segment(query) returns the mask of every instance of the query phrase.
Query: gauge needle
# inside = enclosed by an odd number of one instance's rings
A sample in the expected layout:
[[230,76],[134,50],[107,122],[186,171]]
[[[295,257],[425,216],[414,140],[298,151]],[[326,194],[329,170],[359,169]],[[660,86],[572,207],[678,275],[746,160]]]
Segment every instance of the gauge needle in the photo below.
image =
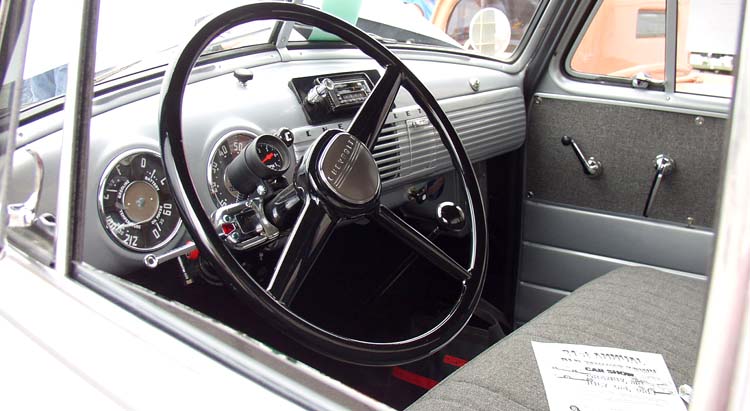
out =
[[260,161],[265,164],[268,161],[273,159],[274,157],[274,153],[269,153]]

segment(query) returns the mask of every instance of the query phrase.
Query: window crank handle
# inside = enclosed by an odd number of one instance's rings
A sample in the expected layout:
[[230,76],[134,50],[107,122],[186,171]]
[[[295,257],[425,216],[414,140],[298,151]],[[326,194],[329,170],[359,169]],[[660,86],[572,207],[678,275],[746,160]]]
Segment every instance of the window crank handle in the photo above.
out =
[[572,146],[574,152],[581,165],[585,175],[591,178],[595,178],[601,175],[603,171],[603,166],[600,161],[596,160],[594,156],[586,158],[582,151],[576,143],[575,140],[568,136],[563,136],[561,139],[561,143],[565,146]]

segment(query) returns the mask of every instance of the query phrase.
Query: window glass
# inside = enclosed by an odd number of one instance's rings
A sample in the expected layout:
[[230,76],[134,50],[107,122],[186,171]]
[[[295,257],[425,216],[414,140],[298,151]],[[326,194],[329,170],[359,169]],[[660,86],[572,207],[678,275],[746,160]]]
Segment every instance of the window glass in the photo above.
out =
[[[248,2],[244,0],[215,0],[211,2],[185,2],[177,0],[130,0],[126,2],[115,0],[101,0],[97,37],[95,77],[97,82],[113,79],[154,67],[166,65],[178,48],[204,19],[212,14]],[[35,0],[33,9],[24,74],[22,105],[29,105],[65,94],[67,80],[67,66],[70,52],[78,40],[75,28],[75,8],[65,1],[55,0]],[[265,43],[269,41],[274,21],[257,21],[232,28],[218,37],[203,52],[208,53],[240,47]]]
[[679,4],[677,59],[678,67],[676,91],[680,92],[725,97],[730,97],[733,89],[734,77],[735,55],[738,44],[739,23],[742,9],[741,0],[682,0]]
[[571,61],[571,69],[576,72],[600,76],[630,78],[639,73],[643,73],[656,80],[664,80],[666,28],[666,0],[604,0],[600,5],[586,32],[577,47]]
[[[530,26],[542,0],[305,0],[305,4],[333,13],[389,44],[410,44],[445,48],[462,49],[502,60],[509,60],[518,48]],[[338,38],[321,35],[314,30],[298,25],[290,41],[308,41],[335,40]]]

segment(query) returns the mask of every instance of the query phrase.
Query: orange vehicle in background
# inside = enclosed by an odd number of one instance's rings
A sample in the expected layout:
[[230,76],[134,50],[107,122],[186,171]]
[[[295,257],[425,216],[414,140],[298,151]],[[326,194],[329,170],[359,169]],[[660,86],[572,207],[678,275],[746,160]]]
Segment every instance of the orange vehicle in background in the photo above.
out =
[[[577,72],[629,78],[642,71],[657,80],[664,79],[666,13],[664,0],[607,0],[602,3],[586,34],[580,43],[570,66]],[[498,8],[506,14],[511,24],[512,36],[507,52],[512,53],[526,30],[531,17],[526,15],[533,12],[539,0],[437,0],[431,18],[431,22],[464,46],[468,38],[468,27],[473,15],[483,8]],[[695,81],[697,77],[692,71],[685,48],[687,33],[687,25],[681,25],[678,29],[678,43],[680,47],[677,60],[678,82]],[[686,21],[690,10],[689,1],[680,1],[679,20]]]
[[[666,19],[665,0],[609,0],[603,2],[575,52],[570,66],[576,72],[630,78],[639,73],[644,73],[657,80],[664,80]],[[691,73],[693,69],[689,64],[688,53],[685,48],[687,35],[687,24],[678,25],[677,76],[677,82],[696,81],[697,75]],[[687,21],[690,9],[688,1],[680,1],[678,21]]]

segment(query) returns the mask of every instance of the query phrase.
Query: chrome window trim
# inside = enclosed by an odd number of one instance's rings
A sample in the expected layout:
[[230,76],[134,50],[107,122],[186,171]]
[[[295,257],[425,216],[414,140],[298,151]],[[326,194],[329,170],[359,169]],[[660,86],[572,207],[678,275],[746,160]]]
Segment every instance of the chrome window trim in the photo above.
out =
[[610,95],[605,97],[592,97],[580,95],[542,92],[537,92],[534,96],[543,99],[552,99],[593,103],[606,104],[616,106],[628,107],[646,109],[708,117],[727,119],[729,114],[725,112],[711,111],[700,108],[687,107],[683,107],[672,105],[657,104],[649,101],[637,101],[623,100],[614,98]]
[[[603,3],[605,0],[588,0],[586,3],[595,2],[589,15],[585,14],[586,4],[582,5],[579,10],[574,21],[569,27],[575,27],[577,22],[585,18],[585,22],[578,31],[567,29],[571,31],[565,34],[560,44],[564,45],[570,42],[570,37],[575,36],[574,40],[567,50],[562,50],[565,56],[564,60],[565,70],[568,74],[577,78],[591,80],[598,80],[602,76],[576,71],[572,69],[572,59],[585,35]],[[560,51],[560,47],[558,47],[558,54]]]
[[[0,36],[2,56],[0,75],[0,95],[8,96],[7,107],[3,107],[4,114],[0,118],[0,126],[3,130],[0,134],[0,261],[5,254],[7,232],[9,220],[7,198],[13,167],[13,155],[16,150],[18,121],[20,113],[21,87],[21,80],[24,69],[27,43],[29,36],[30,25],[33,1],[6,2],[0,3]],[[12,33],[6,28],[18,26],[18,32]],[[12,90],[7,90],[7,86],[12,86]]]
[[[604,101],[617,102],[622,105],[682,113],[703,115],[720,118],[728,118],[730,110],[731,98],[675,92],[674,69],[667,71],[673,64],[676,68],[676,42],[668,43],[665,48],[665,69],[666,77],[664,90],[643,90],[630,87],[628,79],[611,77],[607,78],[574,71],[570,66],[573,55],[599,7],[605,0],[590,0],[596,2],[590,15],[586,15],[586,7],[581,7],[563,36],[550,63],[549,67],[536,91],[540,94],[547,94],[561,96],[576,96]],[[667,30],[677,29],[678,12],[676,8],[677,0],[667,0]],[[585,19],[579,31],[576,26]],[[671,36],[677,36],[675,31]],[[670,42],[668,37],[665,41]]]
[[65,102],[63,108],[63,133],[60,154],[60,169],[57,198],[55,245],[55,269],[60,277],[69,277],[73,270],[73,262],[82,260],[82,254],[84,231],[86,184],[88,175],[88,157],[90,137],[90,126],[94,93],[95,53],[99,13],[99,0],[79,0],[73,6],[79,17],[76,23],[79,40],[78,47],[73,48],[70,62],[68,66],[68,77]]
[[676,87],[677,50],[678,8],[678,0],[666,0],[666,4],[665,27],[666,31],[665,38],[665,65],[664,70],[665,74],[664,85],[664,92],[668,95],[674,95]]
[[[565,53],[571,37],[575,35],[575,24],[572,24],[559,44],[541,81],[535,93],[542,95],[546,94],[560,96],[566,96],[611,101],[617,100],[622,105],[631,105],[661,110],[690,113],[699,112],[712,117],[727,118],[729,114],[731,99],[725,98],[683,93],[668,94],[660,90],[646,90],[620,86],[614,83],[594,82],[572,77],[563,70],[564,59],[568,57]],[[585,17],[584,12],[578,12],[577,19]]]

